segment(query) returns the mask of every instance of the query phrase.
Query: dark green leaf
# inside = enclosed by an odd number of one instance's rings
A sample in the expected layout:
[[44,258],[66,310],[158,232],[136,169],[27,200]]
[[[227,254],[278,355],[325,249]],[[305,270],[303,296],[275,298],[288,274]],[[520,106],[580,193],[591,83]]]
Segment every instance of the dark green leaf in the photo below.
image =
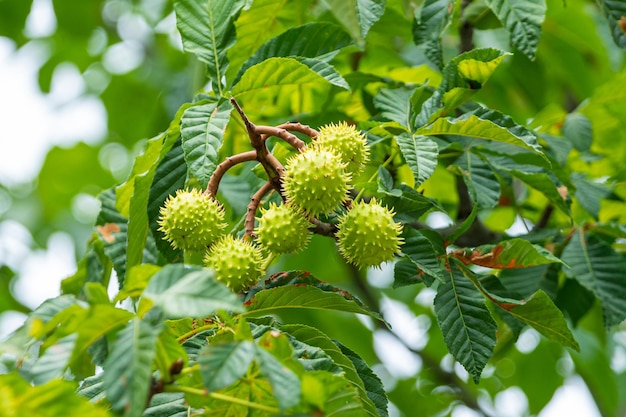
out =
[[255,352],[253,344],[247,341],[239,341],[230,343],[210,344],[201,350],[198,356],[198,360],[203,381],[206,388],[211,391],[219,390],[232,384],[238,379],[245,375],[254,357]]
[[584,175],[577,173],[573,173],[571,176],[572,183],[576,188],[574,195],[582,207],[586,210],[597,220],[598,220],[602,200],[606,198],[610,195],[611,191],[606,185],[587,179]]
[[484,303],[484,299],[470,281],[462,275],[456,266],[451,263],[452,272],[449,273],[449,281],[439,286],[434,302],[435,312],[448,349],[457,361],[463,365],[475,382],[479,382],[482,371],[492,354],[496,341],[496,332],[497,326]]
[[563,136],[578,150],[582,152],[589,151],[593,140],[593,134],[591,122],[586,116],[580,113],[571,113],[567,115],[563,124],[562,131]]
[[[444,243],[440,235],[431,231],[424,230],[420,231],[412,228],[406,227],[402,235],[404,242],[402,246],[402,251],[415,266],[421,274],[425,274],[442,282],[446,280],[444,270],[440,259],[445,253]],[[401,282],[395,282],[393,287],[397,287]]]
[[396,139],[402,154],[414,175],[415,183],[415,187],[419,186],[431,176],[434,171],[437,164],[438,148],[437,144],[433,141],[425,136],[406,134],[400,134]]
[[381,112],[381,116],[388,120],[397,122],[404,127],[410,130],[411,124],[412,111],[411,104],[411,97],[415,91],[415,88],[402,87],[393,89],[381,88],[378,92],[373,101],[374,106]]
[[244,310],[236,295],[223,284],[215,280],[213,271],[205,268],[195,267],[186,267],[181,264],[172,264],[164,267],[153,276],[142,296],[152,301],[140,306],[140,310],[144,312],[153,305],[159,307],[165,314],[167,319],[172,319],[188,317],[205,317],[215,313],[219,310],[224,310],[236,312],[240,312]]
[[527,173],[513,169],[510,173],[517,178],[531,187],[539,191],[547,197],[554,206],[558,208],[566,214],[570,214],[569,204],[571,201],[565,187],[559,184],[555,178],[545,173]]
[[460,171],[463,179],[467,186],[473,201],[481,208],[492,208],[497,205],[500,197],[500,184],[495,174],[490,166],[480,158],[472,153],[466,151],[455,163]]
[[127,325],[119,334],[110,354],[103,367],[105,369],[103,381],[108,400],[114,410],[121,413],[125,417],[138,417],[142,415],[147,401],[152,375],[152,365],[155,355],[155,346],[160,329],[149,323],[136,318]]
[[444,211],[435,200],[429,198],[414,189],[403,184],[397,188],[386,191],[383,190],[385,196],[382,201],[394,210],[395,214],[394,216],[395,220],[404,223],[410,223],[418,221],[421,216],[431,210],[435,209],[440,211]]
[[490,7],[508,31],[510,35],[512,45],[533,61],[536,49],[541,33],[541,26],[545,17],[546,7],[545,0],[486,0],[486,4]]
[[443,54],[441,43],[441,37],[451,18],[454,8],[454,2],[451,0],[426,0],[419,11],[419,16],[416,10],[413,28],[413,40],[419,46],[423,47],[427,58],[440,69],[444,67]]
[[563,267],[564,271],[569,277],[576,279],[583,286],[595,294],[601,300],[606,327],[621,323],[626,317],[626,286],[622,275],[626,269],[626,259],[620,255],[610,246],[596,236],[580,229],[573,236],[563,252],[562,259],[570,268]]
[[218,153],[221,146],[226,126],[229,120],[232,107],[230,101],[226,100],[219,104],[214,102],[202,103],[188,108],[184,113],[181,119],[181,126],[182,146],[188,168],[188,177],[187,184],[191,183],[198,188],[205,189],[219,161]]
[[22,304],[14,298],[11,289],[12,280],[14,279],[15,273],[6,265],[0,265],[0,294],[3,294],[0,298],[0,314],[8,310],[14,310],[26,314],[30,312],[30,309]]
[[195,411],[186,404],[183,393],[160,393],[153,396],[142,417],[189,417],[190,412],[192,416]]
[[626,4],[620,0],[600,0],[603,12],[608,20],[612,36],[616,44],[622,49],[626,49]]

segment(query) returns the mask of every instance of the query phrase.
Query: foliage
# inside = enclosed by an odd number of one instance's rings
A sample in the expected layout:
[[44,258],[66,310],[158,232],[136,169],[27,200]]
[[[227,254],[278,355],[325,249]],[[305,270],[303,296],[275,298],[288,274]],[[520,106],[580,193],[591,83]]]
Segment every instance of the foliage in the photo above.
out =
[[[109,139],[126,145],[163,131],[145,142],[123,182],[107,171],[90,170],[85,145],[51,151],[40,175],[46,215],[30,224],[33,230],[70,208],[66,200],[88,185],[99,185],[100,211],[75,274],[62,281],[61,294],[31,311],[22,327],[0,344],[6,374],[0,376],[1,415],[222,416],[322,415],[327,416],[388,416],[391,409],[407,416],[444,415],[461,403],[486,416],[497,395],[509,387],[519,386],[528,400],[527,414],[537,414],[567,377],[576,374],[584,379],[602,415],[622,415],[626,409],[626,371],[611,364],[625,330],[626,148],[624,55],[626,26],[622,2],[515,0],[401,2],[380,0],[279,2],[267,0],[177,0],[157,8],[131,3],[93,0],[72,11],[61,1],[52,2],[59,26],[50,42],[70,41],[67,48],[55,46],[39,74],[44,92],[56,64],[70,61],[84,71],[98,59],[77,54],[96,27],[117,41],[114,6],[156,27],[168,15],[175,18],[184,54],[154,30],[143,66],[131,73],[112,77],[100,95],[109,112]],[[255,215],[283,201],[284,168],[295,154],[314,144],[320,127],[346,121],[366,135],[370,159],[363,172],[351,178],[351,190],[340,206],[306,215],[315,234],[304,251],[277,256],[265,253],[264,278],[235,293],[201,262],[204,255],[169,246],[158,223],[163,202],[182,189],[204,190],[222,204],[230,235],[254,243]],[[374,200],[388,207],[402,231],[400,251],[382,270],[354,267],[343,260],[335,242],[342,215],[360,202]],[[379,334],[391,334],[423,363],[413,376],[379,375],[384,353],[370,342]],[[22,45],[27,3],[1,2],[0,33]],[[415,324],[426,322],[419,343],[408,343],[386,307],[401,303]],[[0,298],[0,310],[28,310],[8,294]],[[537,345],[527,353],[520,347],[526,334],[538,336]],[[0,281],[7,290],[15,272],[2,265]],[[389,276],[389,285],[376,285],[376,275]],[[138,98],[131,108],[121,107],[127,97]],[[68,154],[76,158],[76,166],[62,163]],[[436,225],[437,216],[449,219],[449,226]],[[55,191],[64,179],[73,177],[66,187]],[[448,354],[463,367],[449,366]],[[174,81],[179,74],[188,91]]]

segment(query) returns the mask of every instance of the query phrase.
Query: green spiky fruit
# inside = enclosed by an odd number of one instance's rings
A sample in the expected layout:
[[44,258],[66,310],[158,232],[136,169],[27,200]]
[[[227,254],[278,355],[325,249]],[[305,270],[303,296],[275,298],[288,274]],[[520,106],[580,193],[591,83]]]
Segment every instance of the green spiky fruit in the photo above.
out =
[[373,199],[368,203],[358,202],[339,220],[337,236],[340,251],[346,260],[359,267],[378,267],[381,263],[392,260],[403,242],[401,237],[402,225],[393,220],[394,212]]
[[205,265],[215,271],[215,275],[218,280],[224,283],[235,292],[239,292],[248,288],[256,283],[262,277],[264,260],[260,250],[247,241],[235,238],[232,235],[228,234],[211,246],[204,260]]
[[309,229],[310,223],[302,213],[296,210],[289,205],[284,204],[277,207],[273,202],[267,210],[262,210],[262,216],[258,219],[259,225],[255,232],[262,246],[271,252],[278,254],[297,252],[305,248],[310,239],[311,233]]
[[214,198],[195,189],[190,190],[178,190],[175,195],[171,195],[160,210],[160,216],[158,220],[159,228],[164,234],[164,239],[170,242],[173,247],[178,249],[198,251],[204,250],[222,235],[226,226],[224,222],[224,210]]
[[342,162],[347,164],[346,171],[352,175],[355,176],[361,173],[366,164],[369,160],[369,149],[365,137],[355,127],[344,122],[337,124],[331,124],[321,127],[315,142],[316,145],[323,149],[331,150],[340,155]]
[[334,152],[313,147],[307,149],[290,159],[287,163],[283,180],[283,188],[288,202],[300,208],[307,214],[314,215],[331,213],[343,202],[347,199],[348,183],[351,178],[345,171],[346,164],[341,162],[340,157]]

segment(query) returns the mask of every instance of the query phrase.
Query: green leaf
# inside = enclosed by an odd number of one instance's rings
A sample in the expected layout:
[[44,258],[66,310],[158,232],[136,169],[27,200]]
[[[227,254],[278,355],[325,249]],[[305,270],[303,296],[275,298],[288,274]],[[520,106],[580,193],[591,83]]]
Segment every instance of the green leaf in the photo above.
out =
[[566,275],[577,280],[583,286],[595,294],[602,304],[605,324],[607,326],[617,325],[626,319],[626,287],[624,283],[623,274],[626,269],[626,259],[620,255],[609,245],[594,235],[580,229],[572,237],[569,243],[563,251],[562,259],[570,268],[563,268]]
[[467,186],[473,201],[481,208],[492,208],[497,205],[500,197],[500,184],[490,165],[474,154],[470,152],[465,152],[456,162],[454,166],[458,167],[462,177]]
[[443,70],[443,80],[435,92],[423,105],[415,120],[415,128],[422,127],[432,122],[441,116],[449,113],[471,98],[487,81],[505,57],[510,54],[494,49],[486,48],[484,49],[476,49],[459,55],[447,63]]
[[385,88],[381,88],[374,98],[373,103],[376,108],[381,111],[381,116],[388,120],[397,122],[408,129],[412,126],[411,120],[412,112],[411,101],[411,97],[416,90],[415,88],[401,87],[392,89]]
[[104,364],[104,374],[103,381],[108,400],[111,405],[112,409],[120,413],[125,417],[138,417],[142,415],[148,398],[152,375],[152,365],[155,355],[155,348],[158,335],[160,331],[159,327],[136,318],[130,322],[119,334],[117,339],[113,346],[110,354]]
[[248,311],[242,315],[253,315],[257,316],[261,313],[266,314],[286,309],[303,309],[343,311],[366,315],[382,320],[379,314],[371,311],[356,298],[344,290],[318,280],[307,272],[303,271],[290,271],[275,274],[258,285],[249,289],[245,302]]
[[567,115],[563,124],[562,131],[563,136],[578,150],[582,152],[589,151],[593,140],[593,134],[591,122],[586,116],[580,113],[571,113]]
[[178,375],[178,370],[173,373],[173,368],[181,367],[187,365],[189,361],[187,353],[177,339],[172,329],[167,325],[159,335],[157,340],[155,358],[155,364],[161,375],[164,381],[172,381],[174,375]]
[[518,137],[508,129],[497,124],[489,120],[480,118],[472,113],[458,118],[440,118],[431,124],[421,128],[416,131],[417,134],[427,136],[454,135],[510,144],[541,155],[543,154],[539,147],[534,143],[527,143],[524,137]]
[[308,86],[321,85],[328,83],[347,89],[348,85],[342,77],[329,65],[323,61],[311,59],[303,59],[300,61],[293,58],[270,58],[249,68],[242,76],[238,83],[233,86],[232,94],[236,97],[288,86],[299,86],[303,87]]
[[365,38],[373,24],[377,22],[383,14],[385,9],[386,0],[323,0],[333,15],[346,29],[359,46],[363,46]]
[[306,372],[302,377],[302,382],[303,402],[310,405],[310,411],[305,415],[313,415],[322,411],[324,416],[333,417],[362,417],[367,415],[360,400],[359,394],[356,388],[349,383],[346,379],[341,376],[328,373],[321,371]]
[[509,171],[512,175],[528,185],[544,194],[553,205],[558,208],[566,214],[570,215],[569,198],[564,197],[561,193],[567,191],[564,186],[558,186],[552,178],[554,178],[545,173],[528,173],[516,170]]
[[530,325],[541,334],[565,347],[569,347],[577,351],[581,350],[578,343],[571,332],[564,317],[562,312],[558,309],[550,297],[544,291],[539,290],[522,304],[513,306],[504,309],[510,314],[519,320]]
[[214,102],[202,103],[188,108],[184,113],[181,119],[181,126],[182,146],[188,168],[187,172],[188,178],[186,184],[193,183],[196,188],[205,189],[219,161],[218,153],[221,146],[226,126],[229,121],[232,107],[229,101],[225,100],[219,104]]
[[437,144],[432,140],[425,136],[405,134],[396,136],[396,140],[404,157],[412,172],[415,180],[415,187],[419,186],[431,176],[434,171],[437,164],[438,148]]
[[297,375],[291,370],[282,364],[277,357],[272,354],[276,347],[271,339],[277,339],[277,337],[270,336],[262,346],[254,345],[255,349],[255,359],[264,377],[268,379],[272,387],[273,394],[283,412],[287,409],[295,406],[300,403],[301,387],[301,382]]
[[144,312],[153,305],[160,308],[165,314],[167,319],[172,319],[188,317],[205,317],[215,313],[220,310],[229,310],[235,312],[245,311],[237,296],[224,285],[215,279],[213,271],[205,268],[195,267],[186,267],[181,264],[171,264],[165,266],[153,276],[143,294],[143,298],[151,300],[140,306],[140,312]]
[[159,266],[151,264],[142,264],[134,267],[129,270],[124,283],[124,286],[116,296],[114,300],[116,302],[123,300],[129,297],[139,297],[144,291],[153,275],[161,269]]
[[354,361],[344,353],[337,343],[330,339],[327,335],[316,328],[300,324],[287,324],[281,326],[281,329],[298,340],[307,344],[322,348],[325,353],[330,356],[335,363],[340,366],[344,373],[344,377],[359,391],[359,395],[364,407],[369,415],[375,417],[379,415],[376,409],[376,405],[369,396],[369,392],[366,389],[364,382],[356,368]]
[[153,396],[142,417],[188,417],[195,414],[193,413],[200,410],[194,410],[187,405],[185,401],[184,394],[180,393],[158,393]]
[[626,4],[620,0],[599,0],[603,11],[608,21],[612,36],[616,44],[622,49],[626,49]]
[[443,54],[441,43],[441,38],[443,33],[447,26],[454,11],[454,2],[451,0],[426,0],[419,11],[419,16],[416,10],[413,26],[413,39],[415,44],[424,48],[424,52],[427,58],[440,69],[444,67]]
[[571,176],[572,183],[576,188],[574,195],[582,207],[587,211],[597,220],[598,220],[602,200],[606,198],[611,194],[611,190],[606,185],[587,179],[583,174],[577,173],[573,173]]
[[397,188],[389,190],[381,190],[380,186],[378,192],[383,192],[385,195],[382,201],[385,205],[392,207],[395,213],[394,218],[398,222],[409,223],[417,221],[424,214],[431,210],[436,209],[440,211],[445,211],[436,201],[425,196],[414,189],[402,184]]
[[209,0],[200,2],[192,0],[177,0],[174,4],[178,29],[181,34],[185,51],[195,54],[201,61],[207,63],[207,72],[212,82],[214,91],[222,92],[222,82],[228,66],[227,51],[235,42],[236,38],[234,20],[243,6],[244,2],[240,0]]
[[250,67],[272,57],[296,57],[317,58],[324,61],[328,61],[338,53],[340,49],[344,48],[352,43],[350,36],[337,26],[333,24],[325,22],[316,22],[292,28],[284,32],[262,45],[240,68],[232,84],[237,84],[243,73]]
[[501,269],[509,269],[526,268],[541,265],[555,263],[564,263],[561,260],[544,248],[531,243],[527,240],[518,238],[513,238],[501,242],[495,245],[485,245],[474,248],[467,252],[460,251],[455,253],[456,257],[466,264],[473,264],[488,268]]
[[43,385],[31,387],[29,383],[17,374],[10,374],[0,375],[0,392],[2,392],[2,416],[47,417],[74,416],[107,417],[111,416],[106,410],[90,403],[87,399],[76,394],[75,389],[75,384],[58,379],[53,380]]
[[527,56],[529,59],[534,60],[536,48],[538,44],[541,33],[541,26],[545,17],[546,7],[545,0],[485,0],[487,5],[492,9],[495,14],[509,32],[512,45]]
[[6,265],[0,265],[0,294],[4,294],[0,298],[0,314],[8,310],[12,310],[27,314],[32,310],[22,304],[14,298],[11,289],[12,282],[15,276],[15,272],[11,268]]
[[476,383],[479,382],[482,371],[492,354],[496,341],[496,332],[497,326],[484,302],[483,298],[473,284],[459,272],[458,268],[451,263],[450,265],[452,270],[449,274],[449,281],[438,287],[437,294],[434,301],[435,312],[446,344],[450,352],[458,362],[462,364]]
[[382,382],[378,376],[374,373],[363,359],[356,353],[345,346],[337,343],[340,348],[342,353],[348,357],[353,364],[360,378],[363,382],[368,398],[376,405],[376,409],[380,417],[387,417],[388,413],[387,409],[388,401]]
[[53,345],[49,347],[39,359],[35,363],[31,369],[31,373],[33,381],[36,385],[40,385],[57,378],[62,377],[68,365],[76,341],[77,335],[74,333],[63,338]]
[[[446,280],[440,259],[445,253],[445,248],[444,243],[439,234],[426,230],[417,230],[405,226],[402,236],[404,240],[402,247],[402,251],[417,268],[418,274],[425,274],[442,282]],[[394,287],[412,283],[404,280],[399,280],[394,282]]]
[[158,249],[165,257],[168,261],[172,262],[181,261],[183,255],[181,250],[173,249],[169,243],[164,238],[163,232],[159,230],[159,226],[157,222],[160,214],[160,209],[169,196],[175,194],[177,190],[184,188],[187,174],[187,166],[184,159],[184,155],[180,141],[179,139],[158,165],[150,190],[147,208],[147,212],[149,220],[149,226]]
[[249,367],[255,355],[254,345],[251,342],[245,341],[215,344],[210,344],[204,347],[200,352],[198,356],[198,361],[204,385],[209,391],[219,390],[232,384],[247,373]]

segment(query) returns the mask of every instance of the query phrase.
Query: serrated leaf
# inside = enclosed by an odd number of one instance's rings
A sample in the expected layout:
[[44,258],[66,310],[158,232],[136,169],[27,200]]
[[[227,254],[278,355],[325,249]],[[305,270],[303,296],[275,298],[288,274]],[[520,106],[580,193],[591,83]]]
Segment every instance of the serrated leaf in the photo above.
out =
[[563,251],[562,259],[570,268],[563,268],[566,275],[577,280],[583,286],[595,294],[602,304],[606,326],[616,325],[626,319],[626,286],[624,282],[624,272],[626,268],[626,259],[620,255],[610,246],[594,235],[580,229],[572,237],[569,243]]
[[154,306],[159,307],[168,319],[172,319],[188,317],[206,317],[221,310],[237,312],[245,311],[236,295],[223,284],[217,281],[212,270],[198,267],[186,267],[181,264],[171,264],[165,266],[153,276],[143,294],[143,298],[149,299],[145,307],[140,304],[140,312],[145,313],[149,307]]
[[214,102],[202,103],[188,108],[184,113],[181,119],[181,128],[182,146],[188,168],[187,172],[188,178],[186,182],[191,183],[201,189],[206,189],[211,176],[219,162],[218,152],[222,144],[225,129],[230,117],[232,106],[230,102],[226,100],[219,104]]
[[[446,280],[440,259],[445,253],[445,248],[444,243],[439,234],[424,230],[422,231],[406,227],[402,235],[405,243],[401,246],[402,251],[421,273],[443,282]],[[395,288],[400,282],[394,283]]]
[[330,292],[326,292],[316,287],[303,285],[299,286],[293,286],[289,285],[260,291],[251,299],[245,304],[249,311],[243,315],[256,314],[269,314],[287,309],[298,309],[331,310],[349,312],[371,316],[375,318],[379,318],[377,315],[361,307],[352,301],[348,300],[338,293]]
[[496,206],[499,200],[500,194],[500,184],[498,179],[489,165],[479,157],[470,152],[465,152],[454,164],[460,171],[463,179],[467,186],[473,201],[481,208],[492,208]]
[[328,83],[336,85],[343,88],[348,89],[347,82],[328,64],[323,61],[311,59],[304,59],[298,60],[294,58],[270,58],[249,68],[241,77],[237,84],[233,85],[232,94],[236,97],[254,93],[259,91],[290,86],[303,86],[321,85]]
[[392,89],[385,88],[381,88],[378,92],[373,101],[374,106],[381,112],[381,116],[388,120],[397,122],[401,125],[409,129],[411,125],[412,106],[411,105],[411,97],[415,91],[415,88],[400,87]]
[[367,415],[360,400],[359,394],[356,388],[342,377],[320,371],[306,372],[302,377],[303,402],[307,403],[311,406],[308,415],[312,413],[319,413],[319,409],[323,411],[323,415],[329,417],[362,417]]
[[484,0],[487,4],[509,32],[512,45],[527,56],[529,59],[534,60],[536,48],[538,44],[541,33],[541,26],[545,17],[546,7],[545,0]]
[[606,17],[609,23],[612,36],[616,44],[622,49],[626,49],[626,4],[621,0],[600,0],[599,2]]
[[204,385],[208,390],[213,391],[221,389],[230,385],[246,374],[255,354],[254,345],[247,341],[240,341],[238,342],[211,344],[205,346],[200,352],[198,356],[198,361]]
[[445,211],[437,202],[436,200],[426,197],[421,193],[403,184],[396,188],[387,191],[383,191],[385,195],[381,201],[386,205],[393,208],[395,213],[394,220],[405,223],[409,223],[417,221],[421,216],[431,210],[436,209],[440,211]]
[[485,304],[483,298],[472,282],[463,276],[455,265],[451,263],[452,270],[449,274],[449,281],[438,287],[437,294],[434,301],[435,312],[448,349],[457,361],[463,365],[475,382],[479,382],[482,371],[492,354],[496,341],[496,332],[497,326]]
[[443,115],[447,114],[468,100],[483,86],[506,56],[510,54],[494,49],[487,48],[483,49],[476,49],[459,55],[446,64],[443,70],[443,80],[437,89],[429,99],[425,101],[419,113],[415,118],[414,129],[427,125]]
[[509,171],[512,175],[528,185],[544,194],[553,205],[568,215],[570,214],[568,191],[564,186],[558,186],[552,178],[548,174],[542,173],[528,173],[516,170]]
[[180,393],[158,393],[153,396],[142,417],[188,417],[193,414],[195,410],[191,409],[185,402],[184,394]]
[[149,221],[149,226],[155,241],[156,246],[161,253],[168,261],[173,262],[182,260],[182,251],[172,248],[170,244],[164,238],[163,232],[159,230],[158,220],[161,207],[169,196],[175,194],[177,190],[184,188],[187,174],[187,165],[186,165],[180,139],[176,143],[163,159],[158,166],[150,189],[147,210]]
[[578,343],[571,332],[562,313],[550,298],[544,291],[539,290],[522,304],[513,306],[504,310],[519,320],[530,325],[541,334],[563,346],[569,347],[575,350],[580,350]]
[[413,26],[413,39],[416,45],[423,47],[426,57],[439,68],[444,68],[442,45],[441,47],[441,37],[450,20],[454,10],[454,2],[450,0],[426,0],[419,11],[419,16],[416,10]]
[[233,85],[237,83],[243,74],[248,68],[261,62],[266,59],[274,57],[290,57],[317,58],[324,61],[327,61],[338,53],[340,49],[344,48],[352,43],[350,36],[337,26],[333,24],[325,22],[315,22],[289,29],[262,45],[240,68],[233,82]]
[[207,72],[212,82],[215,91],[221,92],[222,81],[228,66],[227,51],[236,41],[235,26],[233,21],[244,4],[242,0],[208,0],[201,2],[190,0],[179,0],[174,3],[177,27],[181,35],[185,51],[195,54],[201,61],[207,64]]
[[363,359],[355,352],[343,345],[337,342],[343,354],[347,356],[353,364],[357,373],[362,381],[368,397],[375,405],[379,416],[384,417],[388,417],[388,401],[383,384],[379,377],[375,374]]
[[433,141],[425,136],[406,134],[396,135],[396,140],[405,159],[414,176],[415,182],[415,187],[419,186],[431,176],[434,171],[437,164],[438,151],[439,151],[437,144]]
[[62,377],[67,367],[75,345],[77,334],[74,333],[60,339],[53,345],[49,347],[44,353],[35,363],[31,369],[31,373],[33,380],[36,385],[41,385],[53,379]]
[[125,417],[138,417],[142,415],[147,401],[152,375],[152,365],[155,355],[155,347],[160,328],[137,318],[130,322],[119,334],[103,367],[105,369],[103,379],[105,390],[112,409],[120,413]]
[[516,238],[505,240],[495,245],[489,245],[479,246],[467,253],[460,251],[455,253],[455,257],[466,264],[473,264],[488,268],[501,269],[511,269],[524,268],[541,265],[555,263],[564,263],[561,260],[544,248],[533,244],[523,239]]
[[364,40],[372,25],[378,21],[384,12],[386,0],[322,0],[326,4],[336,19],[341,23],[356,42],[362,47],[364,43]]
[[357,371],[353,362],[340,348],[336,343],[331,340],[328,336],[316,328],[300,324],[285,324],[280,328],[298,340],[308,344],[321,348],[344,372],[344,377],[354,385],[359,392],[359,395],[365,409],[370,416],[378,416],[376,410],[376,406],[369,397],[365,387],[364,382]]

